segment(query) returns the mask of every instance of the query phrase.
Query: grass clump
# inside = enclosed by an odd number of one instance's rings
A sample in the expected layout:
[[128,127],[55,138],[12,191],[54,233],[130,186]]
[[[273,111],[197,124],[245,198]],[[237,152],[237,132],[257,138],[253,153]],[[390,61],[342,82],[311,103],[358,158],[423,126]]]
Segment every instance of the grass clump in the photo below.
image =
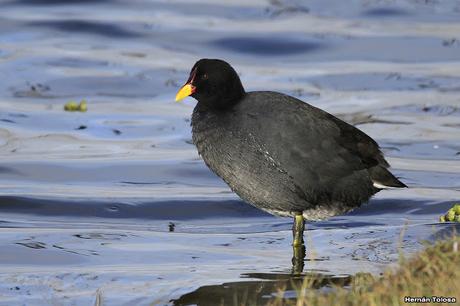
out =
[[460,237],[455,235],[450,238],[436,242],[434,246],[429,246],[411,259],[401,258],[399,267],[386,270],[380,278],[369,274],[358,274],[353,277],[348,288],[344,288],[333,286],[333,290],[326,293],[321,293],[311,288],[309,282],[305,282],[297,291],[297,298],[289,300],[281,298],[271,302],[271,306],[293,305],[297,306],[332,305],[371,305],[375,306],[386,305],[408,305],[405,301],[406,297],[455,297],[454,305],[459,302],[460,296]]

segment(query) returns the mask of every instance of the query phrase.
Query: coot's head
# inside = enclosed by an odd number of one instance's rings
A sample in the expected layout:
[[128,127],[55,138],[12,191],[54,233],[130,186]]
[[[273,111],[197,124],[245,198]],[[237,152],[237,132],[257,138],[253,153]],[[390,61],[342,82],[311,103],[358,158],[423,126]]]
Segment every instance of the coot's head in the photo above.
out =
[[195,98],[201,106],[211,109],[226,109],[230,108],[241,100],[245,92],[239,77],[235,70],[225,61],[217,59],[202,59],[195,63],[191,70],[190,75],[185,85],[179,91],[176,96],[176,102],[190,95]]

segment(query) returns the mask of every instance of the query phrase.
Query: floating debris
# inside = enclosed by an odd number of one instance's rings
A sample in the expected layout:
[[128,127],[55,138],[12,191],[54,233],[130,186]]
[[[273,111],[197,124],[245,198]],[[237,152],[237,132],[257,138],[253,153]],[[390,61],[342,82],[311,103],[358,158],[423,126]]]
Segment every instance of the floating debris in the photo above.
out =
[[442,45],[445,47],[451,47],[455,45],[455,44],[459,44],[459,41],[455,38],[451,38],[453,39],[449,39],[443,40]]
[[70,101],[65,104],[64,106],[64,110],[73,112],[74,111],[86,112],[87,110],[87,104],[86,100],[81,100],[79,104],[78,103],[74,101]]
[[27,82],[27,89],[23,90],[18,90],[14,92],[14,96],[17,97],[38,97],[36,98],[50,97],[46,93],[50,91],[50,87],[47,85],[41,84],[39,83],[35,84],[31,84]]

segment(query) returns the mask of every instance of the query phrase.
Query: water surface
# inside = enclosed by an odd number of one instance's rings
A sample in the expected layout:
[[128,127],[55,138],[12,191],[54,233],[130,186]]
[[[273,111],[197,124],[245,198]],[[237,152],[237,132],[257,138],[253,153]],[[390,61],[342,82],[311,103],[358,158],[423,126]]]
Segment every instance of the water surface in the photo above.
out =
[[[304,276],[321,275],[325,281],[314,285],[321,292],[332,283],[346,285],[353,274],[360,272],[377,274],[397,262],[400,250],[409,255],[423,247],[422,241],[432,241],[452,232],[453,225],[437,223],[438,217],[460,198],[460,35],[460,6],[458,1],[311,1],[179,1],[93,1],[19,0],[0,3],[0,224],[0,305],[91,305],[101,296],[104,305],[215,305],[217,300],[234,306],[234,300],[263,303],[276,296],[276,286],[287,286],[286,299],[295,296],[291,286],[303,280],[291,276],[291,220],[270,216],[240,201],[220,179],[207,169],[191,143],[190,116],[195,102],[191,98],[180,104],[172,102],[177,89],[185,81],[194,62],[203,57],[225,58],[237,69],[247,90],[274,90],[293,95],[353,123],[378,141],[391,164],[393,172],[411,188],[379,192],[368,204],[347,215],[308,224]],[[88,113],[63,112],[65,102],[87,100]]]

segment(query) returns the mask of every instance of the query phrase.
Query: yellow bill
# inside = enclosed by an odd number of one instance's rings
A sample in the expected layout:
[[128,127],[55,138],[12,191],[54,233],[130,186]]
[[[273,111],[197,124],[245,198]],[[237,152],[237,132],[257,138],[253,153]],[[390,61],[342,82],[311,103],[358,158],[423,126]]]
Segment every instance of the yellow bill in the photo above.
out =
[[192,85],[188,83],[189,84],[186,84],[180,89],[176,95],[175,100],[177,102],[191,95],[194,91],[194,87],[192,87]]

